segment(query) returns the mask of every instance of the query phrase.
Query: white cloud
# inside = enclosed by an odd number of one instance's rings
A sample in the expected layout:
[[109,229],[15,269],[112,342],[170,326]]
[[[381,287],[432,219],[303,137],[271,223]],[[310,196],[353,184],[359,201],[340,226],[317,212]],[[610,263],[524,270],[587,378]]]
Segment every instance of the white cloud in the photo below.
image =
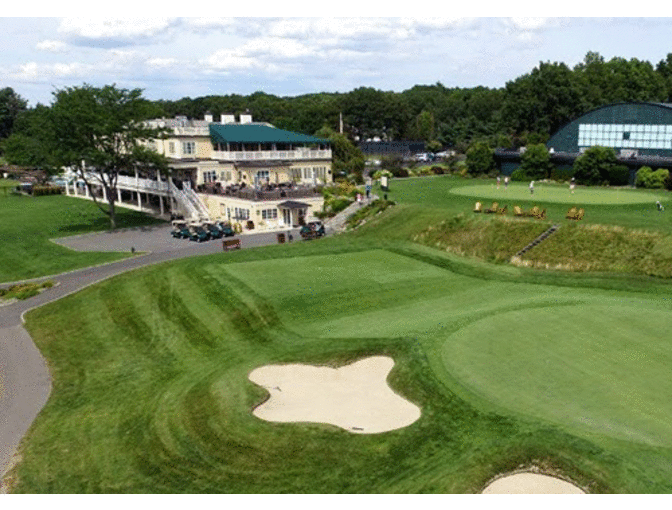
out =
[[514,17],[504,21],[513,29],[522,31],[539,30],[547,27],[553,20],[553,18],[539,17]]
[[46,51],[50,52],[55,53],[63,52],[67,50],[68,46],[66,42],[55,40],[45,40],[38,42],[35,46],[37,50]]
[[199,18],[187,18],[184,20],[186,25],[196,30],[227,29],[234,27],[236,23],[236,18],[226,17],[216,17],[210,18],[203,17]]
[[157,57],[155,58],[151,58],[146,61],[147,66],[154,68],[163,69],[173,67],[178,64],[178,60],[174,58],[163,58]]
[[229,49],[222,49],[217,51],[208,57],[200,61],[202,65],[206,66],[209,71],[233,71],[246,70],[263,67],[263,63],[258,59],[243,54],[238,51]]
[[58,28],[58,32],[70,37],[91,40],[112,40],[130,42],[137,39],[143,39],[155,37],[168,29],[176,23],[175,18],[164,18],[156,17],[154,18],[63,18]]
[[20,81],[38,81],[47,82],[54,78],[73,78],[84,77],[88,74],[86,67],[82,64],[78,63],[62,64],[64,63],[44,64],[39,64],[35,62],[29,62],[19,66],[18,70],[10,74],[11,77]]

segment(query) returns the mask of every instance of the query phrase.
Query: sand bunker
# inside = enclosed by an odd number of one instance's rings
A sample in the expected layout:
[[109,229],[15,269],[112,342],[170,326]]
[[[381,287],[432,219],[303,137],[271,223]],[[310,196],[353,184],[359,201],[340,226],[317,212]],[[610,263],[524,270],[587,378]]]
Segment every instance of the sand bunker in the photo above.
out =
[[264,366],[253,370],[248,379],[270,391],[270,398],[254,410],[253,414],[263,420],[275,422],[307,422],[332,424],[354,433],[370,434],[384,432],[405,427],[416,421],[421,413],[419,408],[393,392],[385,380],[395,364],[392,358],[377,356],[364,359],[338,369],[297,364]]
[[520,473],[500,478],[488,485],[482,492],[482,494],[585,494],[584,491],[572,484],[563,480],[549,476],[533,473]]

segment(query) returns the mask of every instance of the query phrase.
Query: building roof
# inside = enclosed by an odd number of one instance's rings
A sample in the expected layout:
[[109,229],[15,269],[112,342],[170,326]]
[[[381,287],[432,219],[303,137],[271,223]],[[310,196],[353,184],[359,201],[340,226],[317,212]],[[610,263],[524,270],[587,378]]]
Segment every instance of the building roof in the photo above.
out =
[[278,203],[278,207],[288,209],[304,209],[309,207],[309,204],[297,201],[293,201],[289,200],[291,201],[286,201],[279,204]]
[[303,143],[314,144],[318,143],[325,144],[330,142],[328,140],[276,128],[262,124],[213,124],[210,124],[210,135],[213,143],[226,143],[230,142],[247,143]]

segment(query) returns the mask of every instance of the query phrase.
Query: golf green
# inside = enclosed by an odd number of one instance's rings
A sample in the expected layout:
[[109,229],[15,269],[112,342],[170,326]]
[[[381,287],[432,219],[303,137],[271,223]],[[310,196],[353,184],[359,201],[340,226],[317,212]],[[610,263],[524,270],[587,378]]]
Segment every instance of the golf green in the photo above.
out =
[[657,446],[672,446],[672,378],[668,369],[672,363],[672,336],[667,328],[669,313],[659,302],[643,300],[622,305],[622,300],[603,298],[591,304],[579,303],[573,306],[555,306],[525,309],[490,315],[461,329],[446,339],[442,354],[449,371],[470,390],[493,403],[521,413],[567,425],[592,429],[596,433]]
[[645,203],[655,204],[656,201],[663,201],[668,200],[663,195],[634,189],[591,188],[577,187],[573,195],[567,186],[535,184],[534,194],[531,194],[527,183],[510,183],[507,189],[502,183],[499,188],[493,183],[489,184],[457,187],[450,189],[450,193],[462,196],[469,196],[479,199],[489,199],[499,201],[529,201],[559,203],[565,203],[571,205],[605,205],[609,204],[618,205]]

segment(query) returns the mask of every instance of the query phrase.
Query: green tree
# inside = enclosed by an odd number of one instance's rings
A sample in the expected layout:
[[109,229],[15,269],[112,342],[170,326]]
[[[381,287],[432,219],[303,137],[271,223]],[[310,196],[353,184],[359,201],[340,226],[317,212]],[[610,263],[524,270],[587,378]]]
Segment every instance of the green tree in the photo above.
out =
[[542,63],[530,73],[506,84],[506,93],[502,110],[502,115],[507,121],[508,127],[516,133],[529,132],[535,132],[548,134],[553,133],[566,123],[584,112],[583,106],[583,92],[572,71],[563,63]]
[[469,173],[473,175],[485,174],[489,173],[495,169],[494,152],[486,142],[479,141],[472,144],[467,151],[466,156],[466,164]]
[[117,180],[121,172],[132,174],[139,168],[151,168],[162,173],[167,170],[166,158],[146,146],[144,142],[161,137],[162,130],[149,128],[143,121],[156,116],[156,108],[143,98],[141,89],[119,89],[114,85],[98,88],[85,84],[80,87],[71,87],[56,91],[51,109],[52,135],[57,147],[55,156],[60,166],[69,167],[77,171],[91,192],[93,185],[103,185],[107,199],[107,209],[100,205],[92,192],[95,201],[102,211],[109,216],[111,229],[116,227],[115,206],[117,198]]
[[54,127],[49,107],[39,104],[34,108],[20,113],[14,124],[13,132],[2,144],[5,159],[11,164],[32,168],[41,171],[45,179],[51,175],[57,174],[60,170],[59,163],[56,157],[58,149],[57,141],[53,135]]
[[352,177],[359,183],[363,182],[363,173],[365,166],[365,157],[361,150],[343,134],[335,133],[330,137],[332,149],[332,170],[335,176],[344,173]]
[[591,185],[598,184],[609,181],[609,175],[613,172],[613,168],[619,164],[614,149],[609,147],[593,146],[588,149],[576,159],[573,166],[575,171],[574,176],[579,183]]
[[520,168],[526,177],[533,180],[538,180],[546,178],[549,176],[552,169],[552,165],[550,159],[550,155],[546,146],[542,143],[528,145],[521,157],[521,163]]
[[27,101],[20,97],[10,86],[0,90],[0,140],[4,139],[9,137],[12,131],[13,125],[18,115],[27,109]]

